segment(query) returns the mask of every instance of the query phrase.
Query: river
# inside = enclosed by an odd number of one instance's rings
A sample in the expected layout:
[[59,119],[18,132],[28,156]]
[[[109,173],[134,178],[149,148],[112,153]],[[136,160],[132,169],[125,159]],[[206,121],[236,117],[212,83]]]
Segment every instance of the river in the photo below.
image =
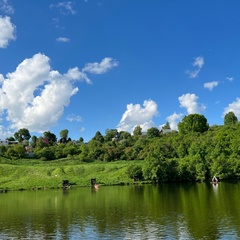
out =
[[236,239],[240,239],[240,183],[225,183],[221,182],[217,185],[206,183],[170,184],[152,185],[110,186],[102,186],[98,189],[88,188],[77,188],[66,190],[59,189],[55,190],[23,191],[0,193],[0,239],[123,239]]

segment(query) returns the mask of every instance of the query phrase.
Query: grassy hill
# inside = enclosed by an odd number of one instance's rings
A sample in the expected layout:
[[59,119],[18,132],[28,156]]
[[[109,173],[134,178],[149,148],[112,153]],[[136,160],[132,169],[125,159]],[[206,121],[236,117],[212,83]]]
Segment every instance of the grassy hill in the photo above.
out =
[[63,159],[51,161],[29,160],[31,159],[11,160],[0,157],[0,189],[9,190],[32,189],[40,189],[57,188],[62,186],[62,180],[69,180],[71,187],[90,186],[90,181],[92,178],[96,178],[97,183],[104,185],[126,184],[133,183],[133,179],[128,176],[127,171],[128,167],[132,164],[142,165],[144,161],[119,161],[106,163],[98,161],[90,162],[82,162],[79,160]]

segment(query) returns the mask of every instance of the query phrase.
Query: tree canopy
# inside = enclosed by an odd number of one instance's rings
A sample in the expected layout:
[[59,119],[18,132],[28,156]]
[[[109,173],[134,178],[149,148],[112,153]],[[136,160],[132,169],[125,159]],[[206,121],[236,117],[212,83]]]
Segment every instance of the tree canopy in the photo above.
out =
[[224,118],[224,125],[229,125],[236,124],[238,121],[238,119],[234,113],[234,112],[231,111],[227,113]]
[[178,129],[180,133],[186,134],[192,132],[197,132],[202,133],[208,130],[209,126],[209,125],[207,122],[207,120],[204,115],[198,114],[190,114],[186,116],[182,119],[182,120],[178,125]]
[[24,140],[28,140],[32,137],[31,136],[28,129],[24,128],[20,129],[18,131],[14,133],[14,137],[17,141],[22,142]]

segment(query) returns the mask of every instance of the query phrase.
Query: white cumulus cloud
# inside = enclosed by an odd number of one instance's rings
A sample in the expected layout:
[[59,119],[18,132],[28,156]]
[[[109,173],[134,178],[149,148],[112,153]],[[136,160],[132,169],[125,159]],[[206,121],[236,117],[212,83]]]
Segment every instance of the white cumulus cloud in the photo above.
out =
[[186,108],[189,115],[190,114],[199,113],[204,112],[206,108],[205,106],[201,104],[201,105],[197,102],[198,98],[199,97],[194,94],[186,93],[188,94],[184,94],[178,98],[178,99],[180,103],[180,107]]
[[157,104],[152,100],[145,100],[143,104],[143,108],[140,104],[127,104],[127,108],[122,117],[117,127],[118,131],[127,131],[131,133],[132,133],[135,127],[139,125],[142,129],[143,132],[148,131],[146,130],[150,128],[155,126],[154,125],[153,120],[152,122],[153,117],[158,115]]
[[179,113],[181,114],[174,113],[173,114],[167,117],[167,122],[169,123],[171,130],[178,130],[178,124],[179,122],[183,116],[183,114]]
[[[5,120],[9,122],[11,128],[14,129],[26,128],[34,132],[42,132],[50,129],[50,127],[55,125],[64,112],[64,108],[69,105],[71,97],[78,92],[78,88],[73,85],[77,81],[84,81],[91,84],[90,80],[85,73],[81,72],[77,67],[69,69],[66,73],[62,74],[55,70],[52,70],[50,64],[50,59],[44,54],[39,53],[28,59],[26,59],[18,65],[14,72],[8,73],[5,78],[1,73],[0,76],[0,115],[4,116]],[[74,121],[79,121],[80,117],[75,117]]]
[[211,91],[212,91],[214,87],[218,86],[218,82],[216,81],[211,81],[213,82],[204,83],[204,88],[206,88]]
[[223,114],[223,118],[227,113],[231,112],[235,112],[234,113],[238,118],[240,118],[240,98],[236,98],[236,101],[233,102],[228,105],[229,106],[225,108]]
[[84,68],[82,70],[83,72],[87,72],[95,74],[102,74],[108,71],[114,67],[118,66],[118,62],[111,58],[107,57],[103,59],[102,60],[100,63],[94,62],[95,63],[90,63],[86,64]]
[[0,48],[5,48],[9,45],[9,41],[11,40],[15,40],[16,39],[15,30],[16,29],[15,25],[11,23],[11,21],[10,17],[7,16],[3,17],[0,16]]

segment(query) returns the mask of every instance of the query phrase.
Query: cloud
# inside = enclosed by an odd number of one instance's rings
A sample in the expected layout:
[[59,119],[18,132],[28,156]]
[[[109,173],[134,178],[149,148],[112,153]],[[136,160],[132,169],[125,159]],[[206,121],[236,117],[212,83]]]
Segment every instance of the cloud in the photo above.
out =
[[7,128],[2,125],[0,125],[0,139],[3,140],[9,137],[14,135],[14,131],[13,133],[10,129]]
[[[31,131],[36,132],[43,132],[47,130],[52,126],[56,125],[58,120],[62,116],[65,107],[69,106],[71,97],[78,92],[78,88],[74,86],[75,83],[80,81],[90,83],[92,81],[87,77],[86,73],[81,72],[77,67],[69,69],[66,73],[62,74],[55,70],[52,70],[50,64],[50,59],[44,54],[39,53],[30,58],[25,60],[17,66],[15,71],[6,75],[6,78],[2,77],[0,88],[0,115],[2,114],[9,123],[11,129],[27,128]],[[75,116],[75,120],[80,119]]]
[[178,130],[178,124],[181,119],[183,116],[184,115],[180,113],[180,114],[173,113],[173,114],[167,117],[167,122],[169,122],[170,128],[173,130]]
[[229,106],[225,108],[223,114],[223,116],[221,117],[223,117],[228,113],[232,111],[239,119],[240,115],[240,98],[236,98],[236,101],[233,102],[228,105]]
[[204,64],[204,58],[202,57],[196,57],[193,63],[191,64],[197,69],[191,70],[186,71],[186,73],[190,78],[194,78],[198,77],[200,71]]
[[83,128],[82,126],[79,130],[80,132],[84,132],[85,130],[84,126]]
[[195,59],[195,60],[192,65],[200,69],[203,67],[204,63],[204,58],[202,57],[198,57],[196,58]]
[[226,77],[227,80],[231,82],[235,79],[232,77]]
[[88,72],[94,74],[102,74],[108,71],[114,67],[118,66],[118,62],[112,58],[106,57],[100,63],[94,62],[95,63],[90,63],[86,64],[84,68],[81,70],[84,72]]
[[200,113],[205,111],[206,107],[203,105],[199,105],[197,102],[198,98],[199,97],[194,94],[193,94],[187,93],[189,94],[184,94],[178,98],[178,99],[180,103],[180,107],[186,108],[188,113],[189,114]]
[[8,2],[8,0],[0,0],[0,11],[4,12],[6,14],[12,14],[14,13],[14,9]]
[[206,88],[211,91],[212,91],[214,87],[218,86],[218,82],[216,81],[211,81],[213,82],[204,83],[204,88]]
[[1,73],[0,76],[0,86],[4,81],[4,77]]
[[10,40],[15,40],[16,38],[15,33],[15,29],[16,29],[15,25],[11,23],[11,21],[10,17],[7,16],[3,17],[0,16],[0,48],[6,48],[8,45]]
[[59,37],[55,40],[58,42],[65,42],[63,43],[68,42],[71,40],[69,38],[63,37]]
[[50,7],[50,9],[58,9],[60,13],[60,14],[65,15],[69,15],[69,14],[73,15],[77,13],[74,9],[73,6],[73,2],[69,1],[65,2],[59,2],[55,4],[51,4]]
[[140,126],[141,126],[143,132],[148,131],[146,130],[150,128],[155,126],[154,125],[153,120],[152,122],[153,117],[158,115],[157,104],[152,100],[145,100],[143,104],[143,108],[140,104],[127,104],[127,108],[122,117],[117,127],[118,131],[127,131],[131,133],[132,133],[135,127],[139,125]]
[[72,122],[82,122],[83,121],[81,116],[77,116],[73,114],[67,116],[67,121]]

